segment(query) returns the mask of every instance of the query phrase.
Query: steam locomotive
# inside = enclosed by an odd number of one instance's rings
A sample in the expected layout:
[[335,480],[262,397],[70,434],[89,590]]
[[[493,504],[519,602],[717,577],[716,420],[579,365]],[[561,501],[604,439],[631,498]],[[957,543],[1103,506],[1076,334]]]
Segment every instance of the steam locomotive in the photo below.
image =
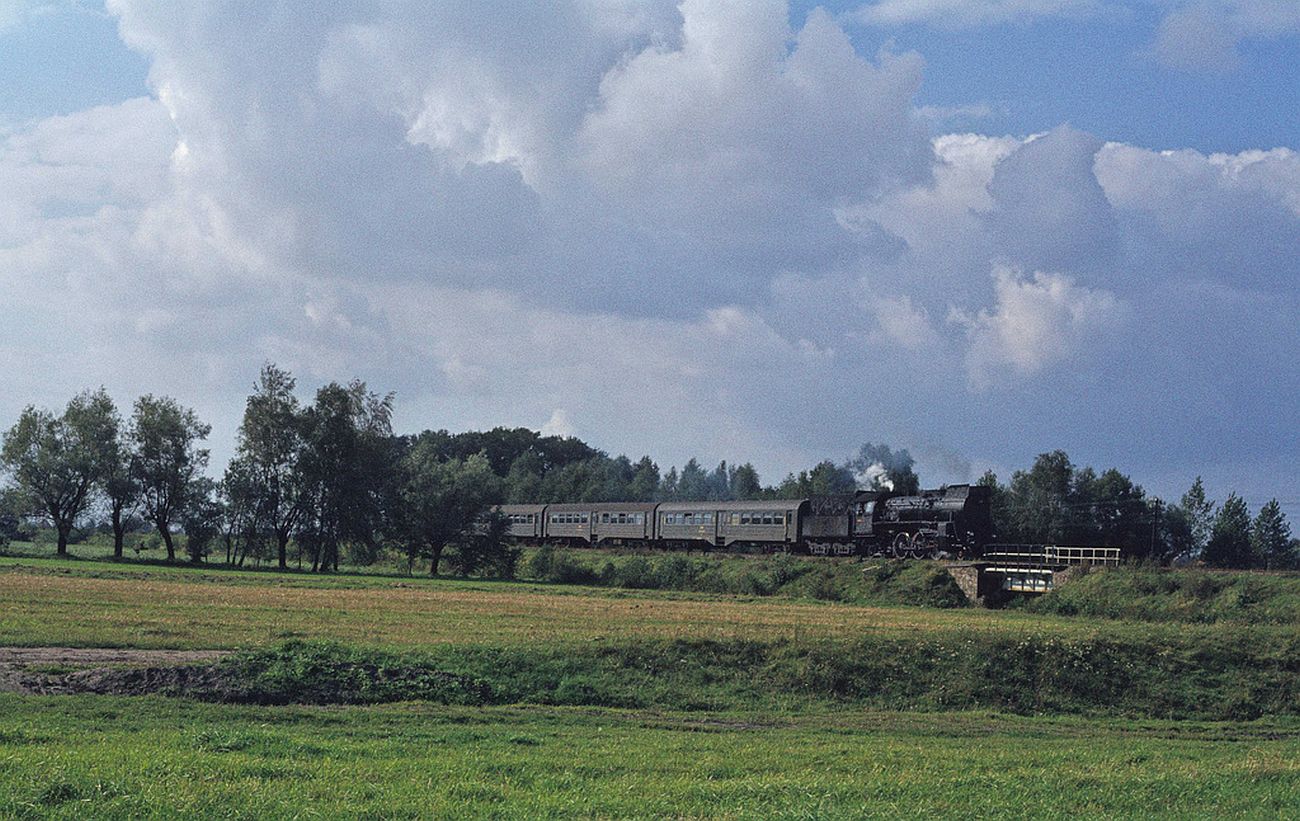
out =
[[821,555],[879,555],[905,558],[976,557],[992,539],[991,489],[962,483],[905,496],[876,491],[783,500],[640,503],[600,503],[501,505],[497,510],[508,519],[508,537],[523,544],[615,545],[686,549],[724,548],[753,551],[790,551]]

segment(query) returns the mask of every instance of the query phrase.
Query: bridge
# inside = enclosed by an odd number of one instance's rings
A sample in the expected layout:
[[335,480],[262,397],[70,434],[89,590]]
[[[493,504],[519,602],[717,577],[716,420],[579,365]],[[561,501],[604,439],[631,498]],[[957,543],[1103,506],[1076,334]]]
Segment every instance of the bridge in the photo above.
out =
[[1120,547],[1007,544],[990,545],[980,560],[955,564],[950,567],[950,572],[972,601],[981,600],[994,591],[1039,594],[1051,591],[1067,579],[1072,567],[1117,566],[1120,562]]

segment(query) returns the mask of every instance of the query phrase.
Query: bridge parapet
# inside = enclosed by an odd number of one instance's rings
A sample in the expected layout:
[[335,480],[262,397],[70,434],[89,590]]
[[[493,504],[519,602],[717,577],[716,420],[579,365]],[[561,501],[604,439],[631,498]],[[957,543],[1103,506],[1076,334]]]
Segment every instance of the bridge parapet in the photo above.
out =
[[1022,567],[1112,566],[1120,564],[1120,547],[1039,545],[1006,545],[990,545],[982,557],[983,561],[992,564]]

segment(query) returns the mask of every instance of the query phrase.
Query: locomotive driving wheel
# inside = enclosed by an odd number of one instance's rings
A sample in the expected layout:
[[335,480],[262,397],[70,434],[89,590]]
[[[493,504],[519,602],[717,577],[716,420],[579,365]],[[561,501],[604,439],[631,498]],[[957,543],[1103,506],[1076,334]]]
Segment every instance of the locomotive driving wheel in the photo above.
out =
[[908,534],[900,532],[896,534],[892,542],[891,549],[891,554],[893,558],[902,559],[908,556],[911,546],[911,540]]
[[920,558],[933,559],[938,557],[938,543],[932,534],[925,534],[918,532],[914,539],[913,548],[916,558]]
[[913,534],[908,547],[907,554],[909,558],[918,559],[926,558],[927,547],[925,537],[922,533],[918,532]]

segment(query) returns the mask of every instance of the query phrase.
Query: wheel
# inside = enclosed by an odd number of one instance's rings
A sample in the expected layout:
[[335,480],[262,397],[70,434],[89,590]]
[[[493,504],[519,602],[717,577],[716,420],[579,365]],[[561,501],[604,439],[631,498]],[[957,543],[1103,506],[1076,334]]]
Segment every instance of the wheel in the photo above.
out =
[[925,537],[919,532],[912,535],[908,545],[907,554],[909,558],[916,559],[920,559],[925,558],[926,550]]
[[900,532],[896,534],[892,542],[891,551],[892,558],[902,559],[908,556],[911,546],[911,540],[908,534]]

